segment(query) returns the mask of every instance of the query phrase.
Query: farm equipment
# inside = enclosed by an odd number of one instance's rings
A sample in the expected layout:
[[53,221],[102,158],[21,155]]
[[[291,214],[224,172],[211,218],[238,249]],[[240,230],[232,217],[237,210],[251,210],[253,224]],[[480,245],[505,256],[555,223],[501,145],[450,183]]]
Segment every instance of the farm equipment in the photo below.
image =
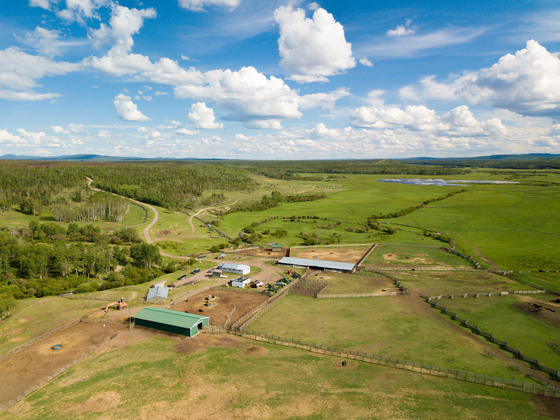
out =
[[108,312],[109,308],[112,306],[116,305],[116,309],[119,310],[123,309],[128,306],[127,305],[124,301],[124,298],[120,298],[119,301],[116,301],[108,304],[104,309],[105,312]]

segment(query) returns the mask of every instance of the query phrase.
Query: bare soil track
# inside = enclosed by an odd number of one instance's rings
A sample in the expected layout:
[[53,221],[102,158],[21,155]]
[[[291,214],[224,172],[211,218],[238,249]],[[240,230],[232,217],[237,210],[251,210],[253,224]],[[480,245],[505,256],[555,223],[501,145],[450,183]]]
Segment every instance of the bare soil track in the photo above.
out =
[[[77,358],[88,352],[116,332],[124,329],[124,327],[112,324],[104,324],[96,322],[80,322],[34,343],[0,361],[0,406],[21,394],[33,386],[57,372]],[[58,350],[53,350],[52,346],[59,344],[63,346]]]

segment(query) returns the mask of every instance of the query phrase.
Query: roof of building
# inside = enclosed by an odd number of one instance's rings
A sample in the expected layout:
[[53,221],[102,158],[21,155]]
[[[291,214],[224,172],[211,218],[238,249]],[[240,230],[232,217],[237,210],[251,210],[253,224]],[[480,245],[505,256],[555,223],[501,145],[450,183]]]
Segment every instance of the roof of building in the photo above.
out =
[[223,269],[227,269],[242,270],[246,268],[250,269],[250,266],[241,264],[229,263],[225,263],[221,265],[222,270]]
[[168,287],[158,286],[152,288],[148,290],[147,300],[152,300],[150,299],[158,298],[167,299],[168,295],[169,289]]
[[161,281],[154,284],[153,283],[153,287],[162,287],[164,286],[166,281],[164,280]]
[[291,257],[284,257],[278,261],[279,264],[294,265],[301,266],[316,267],[326,269],[338,270],[345,271],[349,271],[354,270],[355,264],[351,263],[331,261],[314,259],[307,259]]
[[187,313],[159,308],[143,308],[135,317],[135,319],[140,319],[183,328],[191,328],[204,319],[209,319],[209,317]]

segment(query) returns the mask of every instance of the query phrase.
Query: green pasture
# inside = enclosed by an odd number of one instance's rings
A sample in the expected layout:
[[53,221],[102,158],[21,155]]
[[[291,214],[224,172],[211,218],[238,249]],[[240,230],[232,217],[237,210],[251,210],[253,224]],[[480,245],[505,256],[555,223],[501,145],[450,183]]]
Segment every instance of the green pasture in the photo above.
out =
[[[441,187],[426,186],[419,189],[414,186],[400,185],[398,189],[392,184],[377,182],[383,176],[361,175],[347,175],[344,179],[338,180],[341,185],[341,190],[316,190],[326,194],[327,198],[309,202],[299,203],[283,203],[277,207],[262,211],[234,213],[225,216],[221,226],[227,233],[232,235],[237,233],[244,227],[273,215],[284,217],[289,217],[293,215],[315,215],[346,223],[359,225],[365,223],[368,217],[374,214],[392,212],[418,204],[425,200],[447,194],[453,189],[442,190]],[[329,222],[323,221],[318,221],[319,224],[324,224]]]
[[[180,418],[306,418],[310,419],[383,418],[446,418],[451,413],[458,418],[537,418],[537,413],[527,394],[351,361],[345,367],[341,367],[341,359],[316,355],[304,351],[224,336],[181,339],[158,336],[130,342],[126,347],[108,344],[112,350],[95,354],[76,365],[4,413],[3,418],[50,418],[54,419],[115,417],[126,418],[151,418],[155,417]],[[182,346],[193,349],[185,355],[176,350]]]
[[532,273],[514,273],[514,277],[533,285],[538,288],[552,291],[556,293],[560,293],[560,272],[534,272]]
[[401,223],[412,225],[443,233],[452,237],[458,246],[474,256],[482,255],[494,262],[503,270],[540,270],[560,269],[560,255],[557,251],[560,247],[560,220],[557,216],[560,212],[560,190],[556,187],[546,187],[519,185],[477,185],[468,187],[469,191],[446,200],[435,202],[426,207],[396,219]]
[[474,268],[469,262],[454,254],[448,252],[442,248],[405,246],[381,244],[372,252],[364,262],[365,265],[386,266],[423,267],[460,268]]
[[417,297],[385,297],[363,298],[319,299],[289,295],[266,312],[250,325],[249,330],[345,349],[352,349],[388,357],[393,357],[415,362],[420,362],[448,368],[466,370],[506,378],[520,378],[520,374],[511,370],[503,362],[485,357],[482,350],[469,339],[426,311]]
[[[446,299],[440,300],[439,304],[458,314],[462,319],[468,319],[470,324],[478,325],[480,329],[491,333],[497,338],[507,342],[510,346],[521,350],[524,355],[537,359],[545,366],[555,369],[560,370],[560,354],[554,351],[547,343],[553,342],[560,346],[560,327],[554,325],[542,318],[535,312],[533,316],[518,309],[517,305],[526,306],[531,303],[525,297],[509,295],[511,296],[456,299],[450,300]],[[552,300],[551,295],[534,295],[534,299],[546,301]]]
[[430,296],[445,294],[478,293],[521,290],[534,290],[533,287],[514,281],[504,276],[484,271],[418,271],[399,271],[391,272],[391,274],[399,279],[406,287],[412,291]]
[[312,277],[312,279],[323,279],[329,283],[329,285],[323,292],[323,294],[348,294],[371,293],[380,293],[386,291],[394,291],[396,289],[391,280],[383,276],[371,273],[371,276],[325,272]]

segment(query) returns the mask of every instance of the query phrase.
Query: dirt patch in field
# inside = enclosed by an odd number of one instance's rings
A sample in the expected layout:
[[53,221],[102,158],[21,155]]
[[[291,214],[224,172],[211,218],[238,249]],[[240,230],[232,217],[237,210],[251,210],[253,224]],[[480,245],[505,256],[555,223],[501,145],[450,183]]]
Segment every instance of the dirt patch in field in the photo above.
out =
[[[232,324],[252,309],[268,298],[266,295],[262,294],[242,292],[233,292],[210,289],[197,294],[191,297],[185,301],[172,306],[171,309],[183,312],[187,312],[200,315],[209,316],[211,325],[221,326],[224,325],[229,314],[228,326]],[[206,296],[214,296],[211,301],[204,300]],[[206,306],[207,302],[215,306],[210,307]]]
[[[16,397],[34,385],[45,379],[73,361],[78,357],[86,353],[116,332],[121,331],[123,327],[110,324],[104,325],[96,322],[85,322],[76,324],[25,347],[0,361],[0,405],[1,405]],[[58,350],[53,350],[52,346],[58,344],[63,346]]]
[[351,247],[329,248],[303,248],[305,249],[293,248],[290,251],[290,257],[324,260],[340,262],[357,263],[365,254],[370,247],[371,246],[365,246],[361,247]]
[[560,303],[548,302],[530,297],[524,296],[517,296],[522,300],[513,304],[514,309],[526,314],[545,321],[555,327],[560,328]]
[[[402,262],[409,264],[420,264],[427,265],[432,263],[433,262],[427,259],[429,258],[420,256],[412,257],[405,256],[402,260]],[[402,258],[395,254],[384,254],[382,258],[386,261],[397,261]]]
[[530,398],[532,406],[539,415],[557,419],[560,419],[560,399],[546,396],[532,395]]
[[269,353],[270,352],[266,349],[262,347],[254,345],[251,345],[244,348],[243,353],[246,356],[263,356]]

